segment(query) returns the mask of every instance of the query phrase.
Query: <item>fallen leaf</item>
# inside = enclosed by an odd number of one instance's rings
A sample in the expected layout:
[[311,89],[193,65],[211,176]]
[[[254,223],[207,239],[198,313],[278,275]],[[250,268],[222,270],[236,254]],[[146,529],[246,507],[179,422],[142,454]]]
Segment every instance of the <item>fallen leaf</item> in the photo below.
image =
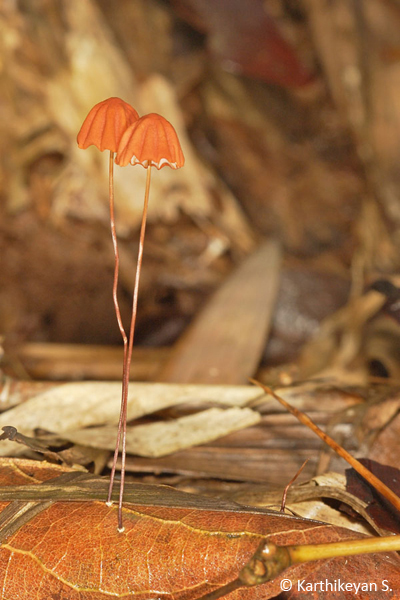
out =
[[[212,408],[197,413],[169,421],[164,421],[127,427],[126,449],[128,453],[146,457],[158,457],[167,455],[183,449],[212,441],[227,434],[260,422],[261,418],[258,413],[248,408],[229,408],[225,410],[216,408]],[[78,444],[99,448],[114,450],[117,431],[117,427],[101,427],[64,432],[64,437],[69,440]]]
[[[379,535],[389,535],[388,529],[378,527],[366,511],[367,503],[363,501],[346,490],[346,479],[344,475],[336,472],[329,472],[315,477],[309,481],[301,484],[291,486],[288,491],[286,505],[287,512],[308,519],[314,519],[362,533],[371,535],[375,529]],[[267,486],[253,484],[242,488],[236,493],[230,493],[230,498],[241,504],[268,508],[278,510],[282,500],[282,488],[270,490]],[[342,508],[343,504],[351,508],[351,516],[348,511],[343,512]]]
[[387,485],[368,469],[332,438],[329,436],[320,428],[306,415],[290,404],[268,387],[254,380],[249,379],[263,389],[266,393],[271,395],[301,422],[309,428],[325,442],[328,446],[334,450],[336,454],[343,458],[377,491],[384,499],[390,503],[395,510],[394,514],[400,513],[400,497]]
[[[55,384],[43,389],[41,385],[29,385],[30,397],[24,385],[21,394],[30,399],[0,415],[0,427],[12,425],[22,434],[32,436],[37,427],[52,432],[61,434],[66,431],[104,424],[117,424],[119,416],[121,397],[121,385],[116,382],[76,382],[78,383]],[[206,402],[229,407],[240,407],[259,397],[259,392],[248,386],[222,386],[138,383],[132,382],[129,389],[128,408],[128,419],[134,419],[183,403],[200,404]],[[15,444],[5,441],[0,447],[0,456],[17,453]]]
[[170,357],[158,376],[158,380],[165,382],[244,385],[248,382],[248,378],[254,374],[261,359],[271,325],[279,284],[281,256],[280,248],[276,241],[268,240],[249,256],[222,284],[189,326],[172,351]]
[[[0,598],[24,600],[35,598],[65,600],[103,600],[113,597],[129,600],[171,599],[178,600],[195,600],[233,580],[264,539],[281,544],[301,544],[343,540],[356,537],[355,533],[324,524],[257,509],[241,508],[233,503],[223,502],[183,493],[164,486],[127,485],[127,502],[124,506],[124,533],[117,532],[116,505],[108,507],[98,494],[106,495],[107,481],[60,467],[24,460],[2,459],[1,464],[0,513]],[[373,594],[374,599],[396,598],[381,589],[383,579],[393,591],[400,587],[400,559],[396,553],[380,553],[371,555],[325,560],[293,566],[276,579],[254,588],[242,588],[228,595],[229,600],[265,600],[277,596],[281,590],[280,584],[283,579],[294,582],[290,598],[304,598],[303,585],[316,585],[313,598],[322,600],[327,595],[318,589],[318,582],[327,580],[336,586],[338,580],[347,583],[367,582],[379,584],[379,591]],[[350,597],[347,591],[339,591],[334,598],[343,599]],[[372,597],[360,593],[359,598]],[[297,581],[302,583],[299,591]]]
[[7,439],[26,446],[33,451],[44,455],[54,460],[58,461],[60,457],[56,453],[51,451],[47,444],[43,441],[26,436],[18,432],[16,428],[12,426],[4,426],[2,428],[3,432],[0,436],[0,440],[5,440]]
[[[366,511],[376,524],[380,527],[397,534],[400,534],[400,514],[378,491],[353,469],[346,469],[346,490],[359,498],[367,504]],[[400,495],[400,472],[397,468],[381,464],[373,460],[367,459],[359,459],[359,461],[398,495]]]
[[364,342],[363,331],[367,322],[380,311],[385,301],[381,294],[374,290],[369,290],[365,295],[353,298],[343,307],[325,319],[322,323],[317,335],[310,340],[304,347],[298,362],[300,377],[304,379],[312,377],[323,377],[328,380],[355,385],[364,384],[366,380],[366,367],[363,363],[359,364],[357,360],[362,356],[362,349]]

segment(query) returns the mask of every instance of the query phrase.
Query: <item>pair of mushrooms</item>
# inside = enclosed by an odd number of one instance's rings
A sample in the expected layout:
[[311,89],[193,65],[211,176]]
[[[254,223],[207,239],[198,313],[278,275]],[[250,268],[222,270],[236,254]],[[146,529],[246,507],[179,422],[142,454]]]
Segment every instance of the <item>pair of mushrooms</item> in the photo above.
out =
[[[138,293],[143,253],[152,166],[160,169],[167,165],[174,169],[184,166],[184,158],[178,138],[174,128],[166,119],[155,113],[148,114],[140,118],[135,109],[119,98],[112,97],[97,104],[92,108],[84,121],[77,137],[78,146],[83,149],[94,144],[100,151],[109,150],[109,195],[111,230],[115,261],[113,288],[112,292],[115,311],[124,346],[121,407],[116,444],[110,480],[107,504],[111,505],[111,499],[119,448],[122,440],[121,474],[118,513],[118,530],[123,532],[122,506],[125,476],[127,407],[130,367],[131,361],[137,310]],[[120,166],[140,164],[147,170],[145,194],[132,306],[132,311],[129,340],[122,323],[117,294],[119,266],[119,256],[115,224],[114,205],[114,162]]]

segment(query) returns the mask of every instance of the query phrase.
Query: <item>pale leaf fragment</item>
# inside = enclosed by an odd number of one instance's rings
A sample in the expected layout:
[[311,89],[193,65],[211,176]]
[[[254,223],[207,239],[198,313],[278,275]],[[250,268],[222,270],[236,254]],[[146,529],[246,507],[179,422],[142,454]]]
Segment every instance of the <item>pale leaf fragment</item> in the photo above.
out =
[[[160,457],[193,446],[210,442],[232,432],[258,423],[261,417],[258,413],[248,408],[235,408],[225,409],[213,408],[173,420],[135,426],[127,428],[127,452],[145,457]],[[102,427],[83,430],[65,432],[64,437],[75,443],[93,447],[114,450],[117,431],[116,427]]]
[[[119,416],[121,397],[121,384],[112,382],[77,382],[58,385],[39,393],[31,399],[0,415],[0,427],[11,425],[23,434],[32,436],[36,427],[60,434],[69,430],[75,430],[96,425],[109,424],[117,424]],[[256,388],[248,386],[199,385],[132,383],[129,390],[128,407],[128,418],[133,419],[183,403],[201,404],[205,402],[219,404],[226,406],[243,406],[260,395]],[[0,445],[0,456],[15,454],[20,451],[14,442],[3,441]]]

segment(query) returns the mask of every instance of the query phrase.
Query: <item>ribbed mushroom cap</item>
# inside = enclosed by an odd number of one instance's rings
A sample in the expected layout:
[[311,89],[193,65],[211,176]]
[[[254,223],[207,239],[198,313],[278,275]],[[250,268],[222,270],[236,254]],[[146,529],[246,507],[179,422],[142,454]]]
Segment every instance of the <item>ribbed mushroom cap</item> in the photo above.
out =
[[182,167],[185,161],[179,141],[175,130],[171,123],[161,116],[155,113],[151,113],[144,116],[128,127],[121,139],[115,160],[116,164],[121,166],[140,164],[144,167],[153,166],[159,169],[167,165],[174,169]]
[[123,134],[129,126],[139,119],[139,116],[135,109],[119,98],[112,97],[95,105],[90,111],[84,121],[77,137],[78,146],[83,149],[91,145],[95,145],[101,152],[106,149],[114,152],[118,151],[117,150]]

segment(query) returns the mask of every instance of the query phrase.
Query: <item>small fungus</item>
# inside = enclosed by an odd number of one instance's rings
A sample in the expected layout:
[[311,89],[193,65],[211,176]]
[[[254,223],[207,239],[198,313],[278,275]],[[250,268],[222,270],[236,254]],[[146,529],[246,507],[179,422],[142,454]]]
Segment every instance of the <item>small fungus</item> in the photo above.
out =
[[90,111],[85,119],[79,132],[77,138],[79,148],[85,149],[92,145],[96,146],[100,151],[109,150],[110,154],[109,161],[109,197],[111,232],[115,261],[113,287],[113,300],[118,324],[124,345],[121,410],[123,405],[124,387],[128,378],[125,375],[128,353],[128,341],[121,317],[117,293],[119,269],[119,255],[115,223],[114,198],[114,158],[123,134],[130,125],[139,119],[139,115],[133,107],[119,98],[112,97],[95,105]]
[[129,126],[122,136],[115,160],[116,164],[121,166],[141,164],[147,171],[143,213],[141,225],[138,256],[133,296],[132,311],[126,367],[124,371],[123,394],[117,441],[110,481],[108,500],[110,503],[121,436],[122,431],[122,446],[121,473],[118,526],[122,531],[122,506],[125,475],[127,406],[130,365],[131,361],[137,312],[138,293],[143,254],[151,175],[151,166],[160,169],[167,165],[174,169],[184,166],[184,158],[178,138],[174,128],[166,119],[156,113],[151,113],[142,117]]
[[[113,299],[119,327],[124,343],[124,356],[121,406],[116,445],[111,473],[107,504],[111,504],[112,492],[120,444],[122,439],[122,448],[121,475],[118,514],[118,529],[123,532],[122,507],[125,476],[127,406],[130,368],[134,338],[140,276],[142,264],[151,175],[151,167],[162,168],[167,165],[174,169],[184,166],[184,158],[178,138],[174,128],[167,120],[158,114],[152,113],[139,118],[137,112],[128,104],[118,98],[110,98],[93,107],[85,119],[77,138],[79,147],[84,149],[93,144],[101,151],[106,149],[110,150],[109,175],[109,189],[111,228],[115,259],[113,291]],[[114,160],[117,165],[121,166],[141,164],[147,171],[146,184],[133,298],[131,323],[128,341],[121,318],[117,296],[119,257],[115,227],[114,207],[113,172]]]
[[119,98],[112,97],[95,105],[90,111],[85,119],[79,132],[77,138],[79,148],[85,149],[92,145],[96,146],[101,151],[110,150],[109,163],[109,199],[111,230],[115,261],[113,288],[113,300],[118,324],[124,344],[124,361],[123,372],[126,366],[128,343],[121,317],[117,294],[119,267],[119,255],[115,223],[114,202],[114,158],[123,134],[130,125],[139,119],[139,115],[133,107]]

